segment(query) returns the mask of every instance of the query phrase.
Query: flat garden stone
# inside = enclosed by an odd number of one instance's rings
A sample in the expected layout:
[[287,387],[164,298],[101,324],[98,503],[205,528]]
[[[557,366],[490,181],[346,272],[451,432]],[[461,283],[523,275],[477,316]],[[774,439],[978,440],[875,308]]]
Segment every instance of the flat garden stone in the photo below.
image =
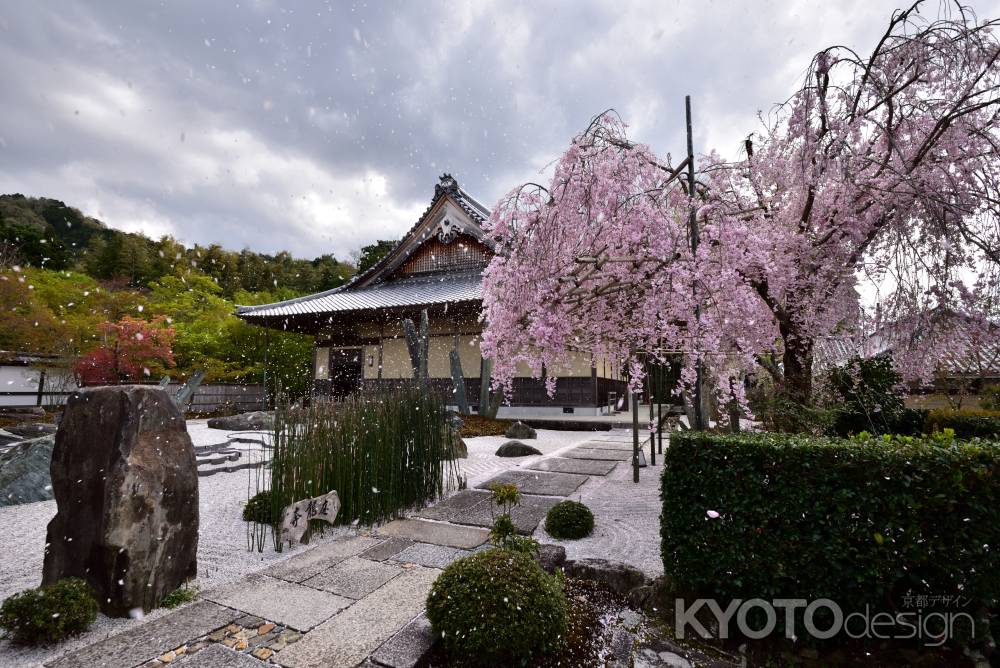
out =
[[452,521],[455,517],[467,512],[482,503],[490,504],[491,492],[476,490],[463,490],[443,501],[418,511],[414,516],[430,519],[445,521]]
[[64,656],[48,664],[49,668],[93,668],[97,666],[135,666],[161,655],[165,652],[234,622],[243,613],[203,600],[184,607],[163,617],[143,624],[129,631],[88,646]]
[[630,460],[632,456],[631,450],[606,450],[577,447],[569,451],[562,453],[562,457],[573,459],[615,461],[623,461]]
[[214,602],[288,626],[299,631],[306,631],[320,624],[351,604],[354,600],[324,591],[259,574],[205,593],[203,597]]
[[471,554],[471,551],[444,546],[421,543],[415,543],[393,557],[392,560],[401,563],[411,563],[423,566],[443,569],[455,561]]
[[542,455],[541,451],[534,447],[521,442],[517,440],[510,440],[501,445],[495,453],[496,457],[515,458],[520,457]]
[[[625,451],[631,452],[633,448],[633,442],[630,440],[626,442],[612,441],[588,441],[580,444],[578,447],[590,449]],[[640,449],[641,449],[644,438],[640,436]]]
[[538,461],[526,468],[543,471],[604,476],[611,472],[617,465],[617,461],[609,461],[553,457]]
[[184,656],[170,665],[183,666],[187,668],[260,668],[264,664],[245,653],[241,653],[228,648],[223,645],[214,643],[193,654]]
[[[552,507],[558,503],[558,498],[527,495],[521,497],[520,503],[511,510],[511,519],[520,534],[530,535]],[[458,524],[465,524],[474,526],[491,527],[494,521],[496,512],[489,501],[453,517],[451,521]]]
[[533,495],[566,496],[572,493],[587,480],[587,476],[582,475],[532,471],[526,470],[508,470],[481,484],[479,488],[487,489],[494,485],[501,484],[515,484],[522,494]]
[[358,554],[358,556],[369,560],[378,561],[383,561],[392,557],[411,545],[415,543],[407,538],[396,537],[392,537],[381,541],[376,545]]
[[287,668],[352,668],[362,662],[384,643],[420,614],[424,608],[427,595],[440,570],[415,566],[331,619],[315,628],[298,642],[281,651],[276,659]]
[[449,524],[416,519],[403,519],[391,522],[379,528],[379,532],[384,535],[408,538],[417,542],[429,543],[464,549],[472,549],[486,542],[489,532],[483,529],[466,526],[456,526]]
[[352,557],[305,581],[304,585],[354,599],[359,599],[371,593],[402,572],[400,567],[389,564],[356,557]]
[[301,582],[312,577],[329,568],[378,544],[378,539],[359,535],[345,539],[337,539],[316,547],[300,555],[294,556],[264,571],[265,575],[293,582]]
[[433,646],[435,639],[430,622],[424,613],[405,626],[396,634],[375,651],[371,658],[377,663],[388,668],[415,668]]

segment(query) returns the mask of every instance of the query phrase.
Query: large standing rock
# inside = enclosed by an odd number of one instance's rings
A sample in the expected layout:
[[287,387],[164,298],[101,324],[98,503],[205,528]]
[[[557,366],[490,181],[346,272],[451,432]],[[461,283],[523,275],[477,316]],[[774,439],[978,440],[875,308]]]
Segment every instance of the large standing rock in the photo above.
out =
[[148,611],[186,580],[195,576],[198,535],[198,480],[194,450],[180,410],[162,388],[138,386],[88,388],[71,396],[55,439],[51,468],[51,479],[58,512],[48,526],[43,585],[71,576],[83,577],[95,588],[102,611],[111,616],[124,616],[137,607]]
[[505,434],[506,437],[512,439],[532,439],[537,438],[537,433],[535,429],[520,421],[517,421],[510,425]]
[[257,431],[270,429],[273,424],[273,414],[268,412],[260,411],[256,411],[235,415],[208,419],[207,426],[211,428],[232,431]]
[[0,456],[0,506],[14,505],[53,499],[49,468],[55,440],[53,434],[38,438],[22,441]]

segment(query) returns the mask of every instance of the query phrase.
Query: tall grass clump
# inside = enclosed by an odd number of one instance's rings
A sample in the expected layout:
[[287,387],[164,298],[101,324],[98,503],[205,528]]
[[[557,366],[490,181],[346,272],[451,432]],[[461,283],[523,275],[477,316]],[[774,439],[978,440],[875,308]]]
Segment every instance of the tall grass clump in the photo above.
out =
[[[457,437],[448,426],[444,403],[438,397],[415,388],[401,388],[384,392],[354,395],[342,400],[315,398],[308,407],[280,402],[275,412],[270,477],[272,516],[279,517],[283,508],[296,501],[321,495],[336,490],[342,503],[337,524],[376,524],[398,517],[407,509],[425,505],[442,494],[449,485],[457,485],[458,474],[454,459],[453,442]],[[275,533],[275,547],[280,550],[281,546]]]

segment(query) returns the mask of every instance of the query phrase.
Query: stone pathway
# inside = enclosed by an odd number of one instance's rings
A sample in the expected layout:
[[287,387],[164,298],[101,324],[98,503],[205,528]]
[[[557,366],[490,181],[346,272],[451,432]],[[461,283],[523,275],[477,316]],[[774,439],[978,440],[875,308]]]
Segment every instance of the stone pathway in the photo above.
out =
[[494,513],[488,488],[495,483],[515,483],[522,492],[522,502],[511,514],[518,531],[526,535],[536,533],[549,508],[570,495],[586,497],[592,488],[602,489],[604,481],[622,484],[630,466],[617,464],[631,458],[631,443],[614,431],[546,456],[511,460],[512,467],[471,489],[464,490],[408,518],[390,522],[369,535],[358,535],[326,543],[239,581],[204,592],[198,602],[129,631],[77,651],[47,665],[53,668],[104,666],[153,668],[173,664],[190,668],[225,666],[262,668],[265,664],[290,668],[376,666],[387,668],[413,668],[432,643],[430,624],[422,612],[433,581],[448,564],[486,547]]

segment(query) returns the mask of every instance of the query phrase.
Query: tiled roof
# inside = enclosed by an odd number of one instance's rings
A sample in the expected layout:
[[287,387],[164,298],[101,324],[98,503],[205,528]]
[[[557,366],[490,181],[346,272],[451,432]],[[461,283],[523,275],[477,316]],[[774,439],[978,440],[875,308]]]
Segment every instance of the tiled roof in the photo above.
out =
[[347,290],[343,287],[314,295],[260,306],[238,306],[237,315],[246,319],[320,314],[462,302],[479,301],[482,297],[482,276],[480,271],[457,273],[452,272],[408,277],[384,282],[368,287]]

